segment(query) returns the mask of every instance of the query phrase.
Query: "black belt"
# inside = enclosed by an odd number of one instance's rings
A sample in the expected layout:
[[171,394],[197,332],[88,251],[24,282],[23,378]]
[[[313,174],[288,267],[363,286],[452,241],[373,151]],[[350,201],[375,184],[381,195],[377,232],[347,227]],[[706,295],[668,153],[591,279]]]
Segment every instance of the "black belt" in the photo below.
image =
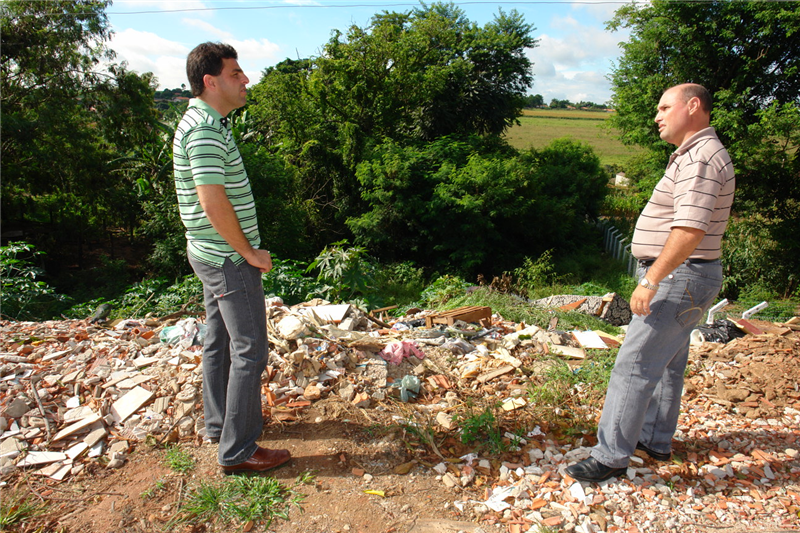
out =
[[[692,264],[696,264],[711,263],[719,261],[719,258],[715,259],[706,259],[694,258],[690,258],[685,261]],[[638,262],[639,266],[644,267],[650,267],[657,260],[653,259],[646,259],[648,260],[639,259]]]

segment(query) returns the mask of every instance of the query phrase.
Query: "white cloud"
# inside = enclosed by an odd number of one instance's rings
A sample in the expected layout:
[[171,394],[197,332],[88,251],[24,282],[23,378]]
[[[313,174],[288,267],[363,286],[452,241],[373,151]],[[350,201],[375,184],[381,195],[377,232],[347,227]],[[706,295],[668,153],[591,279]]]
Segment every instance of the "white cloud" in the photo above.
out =
[[616,10],[620,8],[623,4],[619,3],[615,3],[607,2],[607,0],[600,0],[596,3],[588,2],[577,3],[571,4],[573,10],[584,10],[593,16],[598,20],[604,22],[608,21],[612,19]]
[[206,21],[198,19],[184,18],[182,21],[185,25],[201,29],[204,32],[215,36],[221,40],[226,41],[230,40],[233,36],[230,32],[225,31]]
[[273,60],[277,58],[280,50],[280,46],[265,39],[248,39],[243,41],[237,40],[228,40],[226,42],[235,48],[238,54],[240,62],[252,62],[256,60]]
[[186,58],[190,50],[183,44],[165,39],[153,33],[127,29],[113,35],[109,46],[117,53],[116,61],[120,62],[125,61],[130,69],[139,73],[152,72],[158,80],[160,88],[175,88],[188,83],[185,72]]
[[[130,69],[139,73],[152,72],[158,80],[160,88],[176,88],[188,83],[185,72],[187,56],[191,49],[183,44],[163,38],[153,33],[129,29],[113,34],[110,46],[117,53],[116,62],[126,61]],[[237,50],[240,64],[253,84],[260,80],[261,72],[265,67],[275,63],[280,51],[280,47],[266,39],[249,39],[245,40],[223,39]],[[191,25],[205,29],[202,21],[193,21]],[[224,36],[219,32],[218,37]]]
[[561,32],[563,37],[544,34],[538,36],[539,46],[527,52],[533,64],[534,86],[531,90],[534,94],[542,94],[547,102],[554,98],[577,102],[582,100],[603,103],[611,98],[611,83],[605,78],[610,72],[612,62],[618,57],[620,52],[619,43],[625,39],[622,35],[605,31],[600,27],[584,25],[571,16],[553,18],[550,26],[551,30]]

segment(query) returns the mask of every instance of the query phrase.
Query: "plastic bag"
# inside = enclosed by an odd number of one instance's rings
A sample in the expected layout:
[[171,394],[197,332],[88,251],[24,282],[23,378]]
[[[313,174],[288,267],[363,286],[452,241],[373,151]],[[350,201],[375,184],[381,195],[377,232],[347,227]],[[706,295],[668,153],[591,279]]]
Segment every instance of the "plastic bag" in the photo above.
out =
[[700,341],[705,342],[726,343],[736,338],[744,337],[746,334],[732,321],[725,319],[717,319],[712,324],[699,327],[694,330],[693,335],[698,335]]

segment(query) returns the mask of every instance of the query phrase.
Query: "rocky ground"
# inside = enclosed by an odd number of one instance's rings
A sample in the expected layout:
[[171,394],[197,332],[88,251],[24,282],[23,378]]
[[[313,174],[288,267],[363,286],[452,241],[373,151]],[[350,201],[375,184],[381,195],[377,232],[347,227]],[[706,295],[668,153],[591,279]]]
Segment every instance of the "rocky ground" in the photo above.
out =
[[[568,531],[582,532],[719,531],[799,531],[800,527],[800,336],[796,326],[753,322],[763,331],[722,344],[710,342],[693,347],[672,462],[656,462],[645,455],[634,457],[626,476],[598,485],[575,482],[563,472],[566,466],[585,457],[594,437],[584,424],[599,417],[599,403],[586,401],[585,385],[576,385],[563,405],[543,411],[526,392],[556,353],[589,357],[569,360],[572,368],[594,364],[593,351],[586,352],[570,333],[512,324],[495,315],[479,325],[432,323],[426,311],[390,325],[383,316],[368,318],[349,309],[312,302],[306,309],[288,309],[273,301],[269,323],[273,343],[269,370],[264,379],[264,411],[269,419],[259,444],[268,447],[287,447],[293,454],[292,462],[271,475],[306,496],[303,505],[269,524],[170,526],[173,531],[368,532],[390,533]],[[101,326],[81,321],[0,324],[0,425],[0,463],[4,496],[22,493],[48,505],[44,514],[15,530],[92,533],[163,531],[190,491],[202,481],[221,479],[214,444],[203,443],[199,346],[203,325],[183,318],[168,320],[119,321]],[[505,435],[500,449],[483,442],[462,443],[469,413],[479,413],[482,405],[495,405],[499,424],[518,433]],[[165,466],[165,443],[185,448],[197,463],[188,474],[177,474]]]

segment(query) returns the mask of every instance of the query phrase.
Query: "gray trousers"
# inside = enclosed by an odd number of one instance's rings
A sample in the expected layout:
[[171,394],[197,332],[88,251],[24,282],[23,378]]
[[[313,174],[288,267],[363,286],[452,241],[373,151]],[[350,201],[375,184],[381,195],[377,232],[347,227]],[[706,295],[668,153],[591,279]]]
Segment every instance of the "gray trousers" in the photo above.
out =
[[[679,266],[662,282],[650,305],[651,314],[645,317],[634,315],[613,368],[598,429],[598,443],[590,452],[594,458],[608,467],[618,468],[627,467],[638,441],[657,452],[670,453],[671,441],[677,427],[685,370],[688,360],[690,334],[718,295],[722,282],[722,268],[719,261],[707,263],[691,263],[687,261]],[[639,280],[646,275],[646,267],[638,270]]]
[[208,437],[219,437],[218,462],[224,466],[236,465],[248,460],[257,450],[256,440],[260,437],[263,427],[261,404],[261,376],[266,366],[268,353],[265,302],[260,270],[245,262],[237,266],[228,258],[220,269],[195,260],[189,254],[189,262],[203,284],[207,328],[203,353],[203,393],[205,422]]

